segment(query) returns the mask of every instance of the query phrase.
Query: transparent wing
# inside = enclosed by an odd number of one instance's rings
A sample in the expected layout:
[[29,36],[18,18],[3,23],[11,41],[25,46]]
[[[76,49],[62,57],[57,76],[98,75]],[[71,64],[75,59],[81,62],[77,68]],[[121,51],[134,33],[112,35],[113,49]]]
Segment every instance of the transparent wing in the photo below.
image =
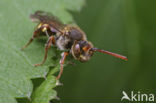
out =
[[56,17],[51,14],[52,13],[40,11],[36,11],[35,13],[30,15],[30,17],[32,20],[32,21],[36,22],[40,22],[45,23],[50,25],[50,27],[55,29],[59,31],[61,31],[65,26],[65,24],[64,24]]

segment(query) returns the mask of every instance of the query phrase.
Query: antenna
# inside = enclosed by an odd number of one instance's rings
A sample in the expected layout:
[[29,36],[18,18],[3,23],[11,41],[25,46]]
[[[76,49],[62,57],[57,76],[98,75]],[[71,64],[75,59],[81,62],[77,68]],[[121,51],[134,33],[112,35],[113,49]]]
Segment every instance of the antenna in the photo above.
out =
[[91,51],[104,53],[105,54],[111,55],[117,58],[124,59],[122,60],[128,61],[127,57],[119,54],[114,53],[104,50],[103,50],[96,48],[92,48]]

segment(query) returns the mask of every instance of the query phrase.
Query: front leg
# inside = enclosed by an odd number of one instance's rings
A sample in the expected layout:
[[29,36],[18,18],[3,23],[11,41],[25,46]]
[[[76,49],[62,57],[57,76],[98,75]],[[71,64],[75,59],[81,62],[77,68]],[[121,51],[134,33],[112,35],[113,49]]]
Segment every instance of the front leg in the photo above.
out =
[[68,54],[68,52],[63,52],[62,55],[62,57],[60,61],[60,71],[56,79],[59,79],[61,76],[63,72],[63,66],[66,58]]
[[51,44],[55,44],[55,40],[54,36],[50,36],[46,44],[45,49],[45,54],[44,58],[42,62],[38,64],[33,65],[35,66],[39,66],[45,63],[46,59],[47,59],[47,55],[48,51],[51,46]]

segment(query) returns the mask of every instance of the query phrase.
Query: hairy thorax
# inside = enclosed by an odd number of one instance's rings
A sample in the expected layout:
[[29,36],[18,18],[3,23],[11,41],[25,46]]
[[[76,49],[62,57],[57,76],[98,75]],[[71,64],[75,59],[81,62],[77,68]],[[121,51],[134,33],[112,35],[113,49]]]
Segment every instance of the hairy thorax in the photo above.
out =
[[56,45],[58,48],[58,49],[62,50],[66,50],[70,48],[71,47],[67,45],[69,45],[71,40],[69,40],[71,39],[66,36],[60,35],[62,36],[60,36],[56,38],[57,40],[56,41]]

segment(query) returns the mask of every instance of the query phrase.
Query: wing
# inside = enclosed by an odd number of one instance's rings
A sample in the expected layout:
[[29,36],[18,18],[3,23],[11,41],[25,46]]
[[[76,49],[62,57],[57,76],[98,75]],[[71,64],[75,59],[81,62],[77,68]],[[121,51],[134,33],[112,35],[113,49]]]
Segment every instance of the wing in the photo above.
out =
[[36,11],[35,13],[30,15],[30,18],[33,20],[31,21],[38,22],[49,24],[52,29],[55,29],[61,32],[61,31],[65,26],[66,25],[61,22],[60,21],[57,17],[53,16],[51,13],[47,12],[40,11]]

